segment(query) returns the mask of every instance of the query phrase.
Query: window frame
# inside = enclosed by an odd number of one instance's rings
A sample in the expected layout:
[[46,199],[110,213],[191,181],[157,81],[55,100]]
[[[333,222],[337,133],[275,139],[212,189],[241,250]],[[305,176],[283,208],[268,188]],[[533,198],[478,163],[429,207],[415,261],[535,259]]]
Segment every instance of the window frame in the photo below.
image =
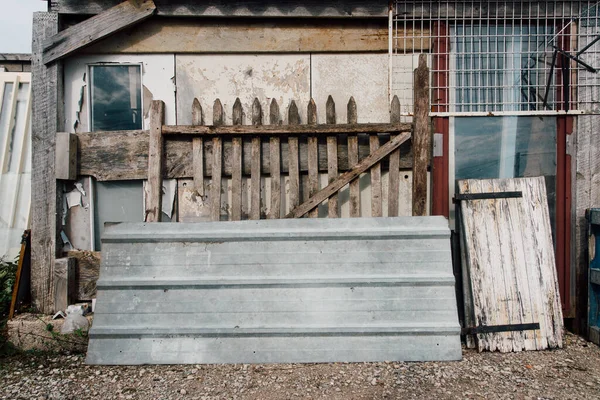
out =
[[95,62],[86,64],[86,74],[88,78],[86,93],[86,99],[88,106],[88,113],[87,120],[89,132],[94,132],[92,124],[93,109],[92,102],[92,68],[98,66],[107,67],[114,66],[125,67],[132,66],[139,67],[140,75],[140,109],[142,112],[140,129],[144,130],[144,118],[143,114],[144,110],[144,102],[143,89],[144,85],[143,78],[143,62]]

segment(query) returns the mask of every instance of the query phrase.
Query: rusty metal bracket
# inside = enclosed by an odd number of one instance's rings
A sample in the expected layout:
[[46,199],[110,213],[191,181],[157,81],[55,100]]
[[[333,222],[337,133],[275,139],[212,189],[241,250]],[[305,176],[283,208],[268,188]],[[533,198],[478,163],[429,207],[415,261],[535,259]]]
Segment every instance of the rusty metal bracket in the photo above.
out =
[[479,193],[474,193],[456,194],[453,199],[453,203],[459,203],[460,201],[471,200],[499,199],[506,198],[522,198],[523,196],[522,191],[509,191],[507,192],[501,192]]
[[460,331],[462,335],[470,335],[486,333],[492,333],[507,332],[518,331],[535,330],[540,329],[540,323],[528,323],[526,324],[498,325],[492,326],[481,326],[464,328]]

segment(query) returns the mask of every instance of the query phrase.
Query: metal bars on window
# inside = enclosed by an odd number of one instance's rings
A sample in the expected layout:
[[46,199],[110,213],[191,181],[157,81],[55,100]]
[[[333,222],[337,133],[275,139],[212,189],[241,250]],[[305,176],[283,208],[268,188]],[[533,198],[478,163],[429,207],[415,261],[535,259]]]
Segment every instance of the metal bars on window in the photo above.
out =
[[432,115],[530,115],[566,113],[600,113],[600,1],[431,1],[396,1],[391,15],[392,37],[390,42],[391,72],[390,93],[400,97],[404,116],[412,115],[412,80],[419,54],[427,52],[431,71]]

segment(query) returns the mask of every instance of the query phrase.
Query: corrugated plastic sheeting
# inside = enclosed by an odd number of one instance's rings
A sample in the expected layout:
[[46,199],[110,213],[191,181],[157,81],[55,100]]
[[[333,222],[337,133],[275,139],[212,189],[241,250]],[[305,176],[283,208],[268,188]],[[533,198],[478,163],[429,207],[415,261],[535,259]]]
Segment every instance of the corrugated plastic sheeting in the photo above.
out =
[[12,261],[19,253],[22,234],[29,226],[31,190],[31,161],[30,92],[30,73],[6,73],[0,72],[0,256]]
[[447,220],[441,217],[403,217],[389,218],[273,220],[187,224],[162,223],[158,224],[128,223],[107,226],[103,239],[103,254],[94,325],[91,330],[87,362],[93,364],[249,363],[276,362],[327,362],[457,360],[461,358],[460,331],[456,305]]
[[504,198],[461,201],[461,245],[464,251],[465,299],[466,323],[470,326],[489,326],[540,323],[540,329],[522,331],[516,330],[509,332],[476,334],[476,343],[479,351],[485,350],[505,352],[562,347],[563,321],[544,177],[528,178],[477,180],[463,180],[458,183],[459,194],[473,193],[522,192],[522,198]]

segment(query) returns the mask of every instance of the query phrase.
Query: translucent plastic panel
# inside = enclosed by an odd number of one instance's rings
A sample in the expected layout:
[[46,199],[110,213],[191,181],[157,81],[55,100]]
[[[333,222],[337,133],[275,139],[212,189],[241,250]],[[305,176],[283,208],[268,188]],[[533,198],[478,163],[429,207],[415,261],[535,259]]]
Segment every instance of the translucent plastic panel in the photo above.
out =
[[8,145],[8,172],[22,172],[22,168],[29,163],[23,158],[31,156],[22,151],[29,148],[28,142],[30,138],[28,130],[28,113],[29,93],[30,83],[20,83],[17,94],[17,101],[15,110],[14,121],[10,134]]

